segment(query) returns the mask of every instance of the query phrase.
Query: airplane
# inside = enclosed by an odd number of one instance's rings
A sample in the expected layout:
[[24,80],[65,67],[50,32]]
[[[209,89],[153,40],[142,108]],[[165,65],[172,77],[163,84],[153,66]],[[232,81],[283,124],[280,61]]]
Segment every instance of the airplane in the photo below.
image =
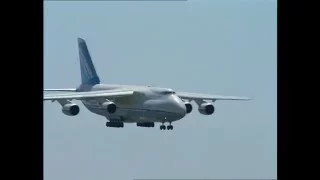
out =
[[[135,123],[139,127],[154,127],[156,123],[161,123],[160,130],[173,130],[173,122],[183,119],[188,114],[192,112],[193,108],[190,102],[194,101],[198,106],[198,112],[204,115],[212,115],[215,110],[213,103],[217,100],[251,100],[247,97],[225,96],[183,92],[177,92],[170,88],[165,88],[153,86],[129,85],[102,84],[93,64],[86,42],[83,38],[77,38],[78,42],[79,55],[81,75],[81,83],[77,88],[61,89],[44,89],[45,93],[43,99],[45,101],[57,101],[62,107],[62,112],[66,115],[71,116],[75,116],[79,114],[80,110],[79,106],[71,101],[79,100],[89,111],[98,115],[103,116],[107,119],[106,126],[116,128],[123,128],[125,123]],[[165,123],[170,123],[166,127]],[[57,93],[48,93],[53,91]]]

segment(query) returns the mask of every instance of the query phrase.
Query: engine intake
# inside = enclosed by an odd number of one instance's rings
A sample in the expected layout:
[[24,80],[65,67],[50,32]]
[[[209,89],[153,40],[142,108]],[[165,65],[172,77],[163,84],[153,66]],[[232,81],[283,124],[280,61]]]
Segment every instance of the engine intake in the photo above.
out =
[[186,112],[187,114],[192,112],[192,108],[193,110],[191,103],[189,102],[185,102]]
[[111,114],[116,112],[117,106],[116,107],[115,103],[111,102],[104,102],[102,105],[103,107],[107,109],[108,113],[110,113]]
[[198,109],[201,114],[206,115],[211,115],[213,114],[215,109],[213,105],[210,103],[204,103],[200,105]]
[[70,116],[74,116],[78,114],[80,110],[79,106],[75,104],[66,104],[62,106],[62,112],[66,115]]

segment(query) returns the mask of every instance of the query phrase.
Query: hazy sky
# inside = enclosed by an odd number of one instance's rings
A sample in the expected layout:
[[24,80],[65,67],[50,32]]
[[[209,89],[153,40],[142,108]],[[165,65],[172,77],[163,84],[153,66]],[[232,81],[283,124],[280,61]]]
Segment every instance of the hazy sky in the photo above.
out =
[[44,88],[74,88],[80,84],[80,67],[78,58],[77,37],[85,38],[102,83],[121,84],[147,84],[173,88],[177,91],[185,91],[251,97],[252,101],[217,101],[215,114],[211,116],[200,115],[195,107],[193,112],[182,120],[175,122],[173,131],[160,131],[158,125],[154,128],[142,128],[132,124],[125,124],[125,129],[109,128],[105,126],[106,118],[91,113],[78,101],[81,111],[78,116],[70,117],[63,114],[58,103],[44,102],[44,180],[122,180],[139,178],[276,178],[277,147],[276,120],[277,109],[276,98],[276,61],[276,0],[190,0],[185,2],[122,2],[56,1],[44,2]]

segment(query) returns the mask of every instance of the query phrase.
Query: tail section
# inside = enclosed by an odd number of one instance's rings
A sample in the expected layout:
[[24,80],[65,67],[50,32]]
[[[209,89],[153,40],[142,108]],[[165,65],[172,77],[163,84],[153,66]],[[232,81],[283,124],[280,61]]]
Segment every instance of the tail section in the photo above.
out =
[[88,49],[86,43],[84,39],[80,38],[78,38],[78,43],[80,62],[81,74],[81,78],[82,84],[88,85],[92,85],[99,84],[100,82],[100,80],[97,74],[94,66]]

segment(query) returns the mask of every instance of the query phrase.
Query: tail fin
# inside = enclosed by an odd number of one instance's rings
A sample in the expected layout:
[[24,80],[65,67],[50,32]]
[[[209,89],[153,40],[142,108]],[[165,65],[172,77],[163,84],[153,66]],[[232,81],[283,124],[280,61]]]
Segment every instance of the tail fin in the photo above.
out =
[[78,38],[78,43],[80,62],[81,74],[81,78],[82,84],[91,85],[99,84],[100,82],[100,80],[97,74],[94,66],[88,49],[86,43],[84,39],[80,38]]

